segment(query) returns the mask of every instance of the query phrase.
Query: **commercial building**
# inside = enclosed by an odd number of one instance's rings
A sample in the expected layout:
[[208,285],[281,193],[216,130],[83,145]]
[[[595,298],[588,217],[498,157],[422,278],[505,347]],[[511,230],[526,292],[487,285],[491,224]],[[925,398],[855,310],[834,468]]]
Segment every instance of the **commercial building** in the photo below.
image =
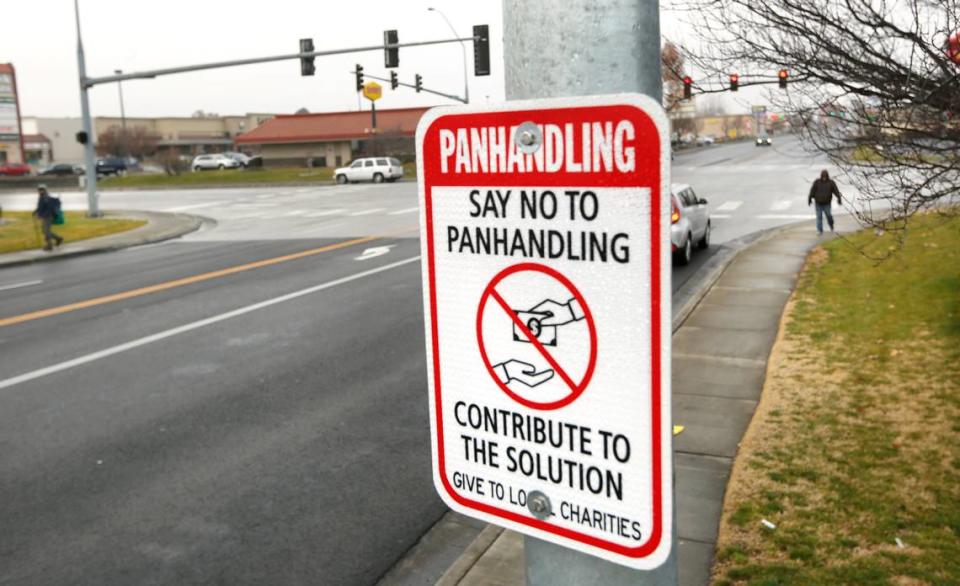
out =
[[428,108],[407,108],[405,109],[377,110],[377,126],[374,132],[370,111],[359,111],[309,114],[280,115],[237,137],[234,141],[245,151],[262,155],[265,166],[302,166],[331,167],[342,166],[357,156],[383,154],[411,160],[415,152],[414,139],[418,122]]
[[0,164],[8,162],[13,163],[23,163],[25,158],[22,127],[20,117],[20,113],[15,70],[12,64],[6,63],[0,63]]

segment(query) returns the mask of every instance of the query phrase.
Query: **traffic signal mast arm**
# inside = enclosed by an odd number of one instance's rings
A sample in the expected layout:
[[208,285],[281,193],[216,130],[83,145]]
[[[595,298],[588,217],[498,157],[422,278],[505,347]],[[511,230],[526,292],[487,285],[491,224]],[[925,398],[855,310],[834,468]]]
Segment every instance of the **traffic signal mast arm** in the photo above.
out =
[[[421,85],[420,92],[424,92],[433,94],[464,103],[468,103],[466,99],[463,97],[434,90],[429,89]],[[375,80],[390,83],[391,79],[365,73],[363,77]],[[411,88],[412,89],[416,89],[416,84],[405,83],[398,80],[397,85]],[[350,71],[351,75],[353,75],[354,71]]]
[[382,51],[386,49],[447,44],[481,40],[480,36],[473,37],[455,38],[385,45],[381,44],[332,50],[297,53],[209,63],[112,75],[100,77],[86,77],[80,81],[84,87],[89,88],[99,84],[110,83],[135,79],[150,79],[162,76],[197,71],[289,60],[298,60],[304,58],[319,57],[373,51]]
[[[780,84],[781,82],[779,75],[773,76],[750,76],[751,81],[745,81],[745,75],[738,74],[737,82],[738,88],[776,84]],[[692,95],[710,94],[730,92],[730,82],[729,78],[717,87],[706,88],[705,86],[697,83],[695,79],[691,78]],[[810,76],[795,76],[791,71],[788,74],[789,83],[793,83],[810,79]]]

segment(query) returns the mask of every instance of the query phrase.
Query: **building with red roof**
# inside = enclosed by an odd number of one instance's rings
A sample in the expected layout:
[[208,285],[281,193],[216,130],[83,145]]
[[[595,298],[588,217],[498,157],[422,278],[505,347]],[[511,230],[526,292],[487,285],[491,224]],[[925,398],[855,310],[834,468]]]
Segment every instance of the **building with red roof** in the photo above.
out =
[[265,165],[271,166],[308,165],[320,167],[343,166],[356,156],[379,154],[410,158],[415,151],[414,142],[417,124],[428,108],[421,107],[376,111],[377,127],[373,129],[370,111],[361,111],[305,114],[279,115],[254,129],[235,138],[238,149],[262,155]]

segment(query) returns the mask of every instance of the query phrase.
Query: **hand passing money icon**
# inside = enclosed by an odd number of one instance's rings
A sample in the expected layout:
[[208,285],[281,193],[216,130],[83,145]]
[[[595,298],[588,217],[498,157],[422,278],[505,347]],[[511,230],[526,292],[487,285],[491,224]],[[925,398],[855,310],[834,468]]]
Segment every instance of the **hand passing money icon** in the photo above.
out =
[[536,367],[530,364],[514,359],[498,364],[493,367],[495,372],[502,383],[507,384],[512,381],[517,381],[529,387],[534,387],[546,382],[554,376],[554,371],[550,369],[539,372],[536,371]]

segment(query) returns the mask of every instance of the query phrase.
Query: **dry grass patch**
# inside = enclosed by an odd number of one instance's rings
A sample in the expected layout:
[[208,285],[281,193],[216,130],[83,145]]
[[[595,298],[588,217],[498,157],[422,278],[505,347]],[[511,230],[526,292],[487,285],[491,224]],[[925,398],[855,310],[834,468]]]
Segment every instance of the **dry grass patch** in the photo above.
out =
[[[833,241],[813,251],[785,312],[771,357],[761,403],[738,453],[725,502],[714,575],[714,584],[814,585],[861,584],[960,584],[960,220],[928,216],[917,219],[903,252],[877,266],[844,241]],[[861,233],[854,244],[885,248],[890,242]],[[775,529],[764,527],[762,520],[774,523]]]
[[[98,237],[134,229],[145,224],[142,220],[119,218],[88,218],[81,212],[65,212],[66,219],[65,224],[53,227],[53,231],[64,238],[67,245],[72,242]],[[0,225],[0,254],[25,250],[43,248],[43,239],[38,221],[34,220],[30,212],[4,212],[3,217],[4,222]]]

